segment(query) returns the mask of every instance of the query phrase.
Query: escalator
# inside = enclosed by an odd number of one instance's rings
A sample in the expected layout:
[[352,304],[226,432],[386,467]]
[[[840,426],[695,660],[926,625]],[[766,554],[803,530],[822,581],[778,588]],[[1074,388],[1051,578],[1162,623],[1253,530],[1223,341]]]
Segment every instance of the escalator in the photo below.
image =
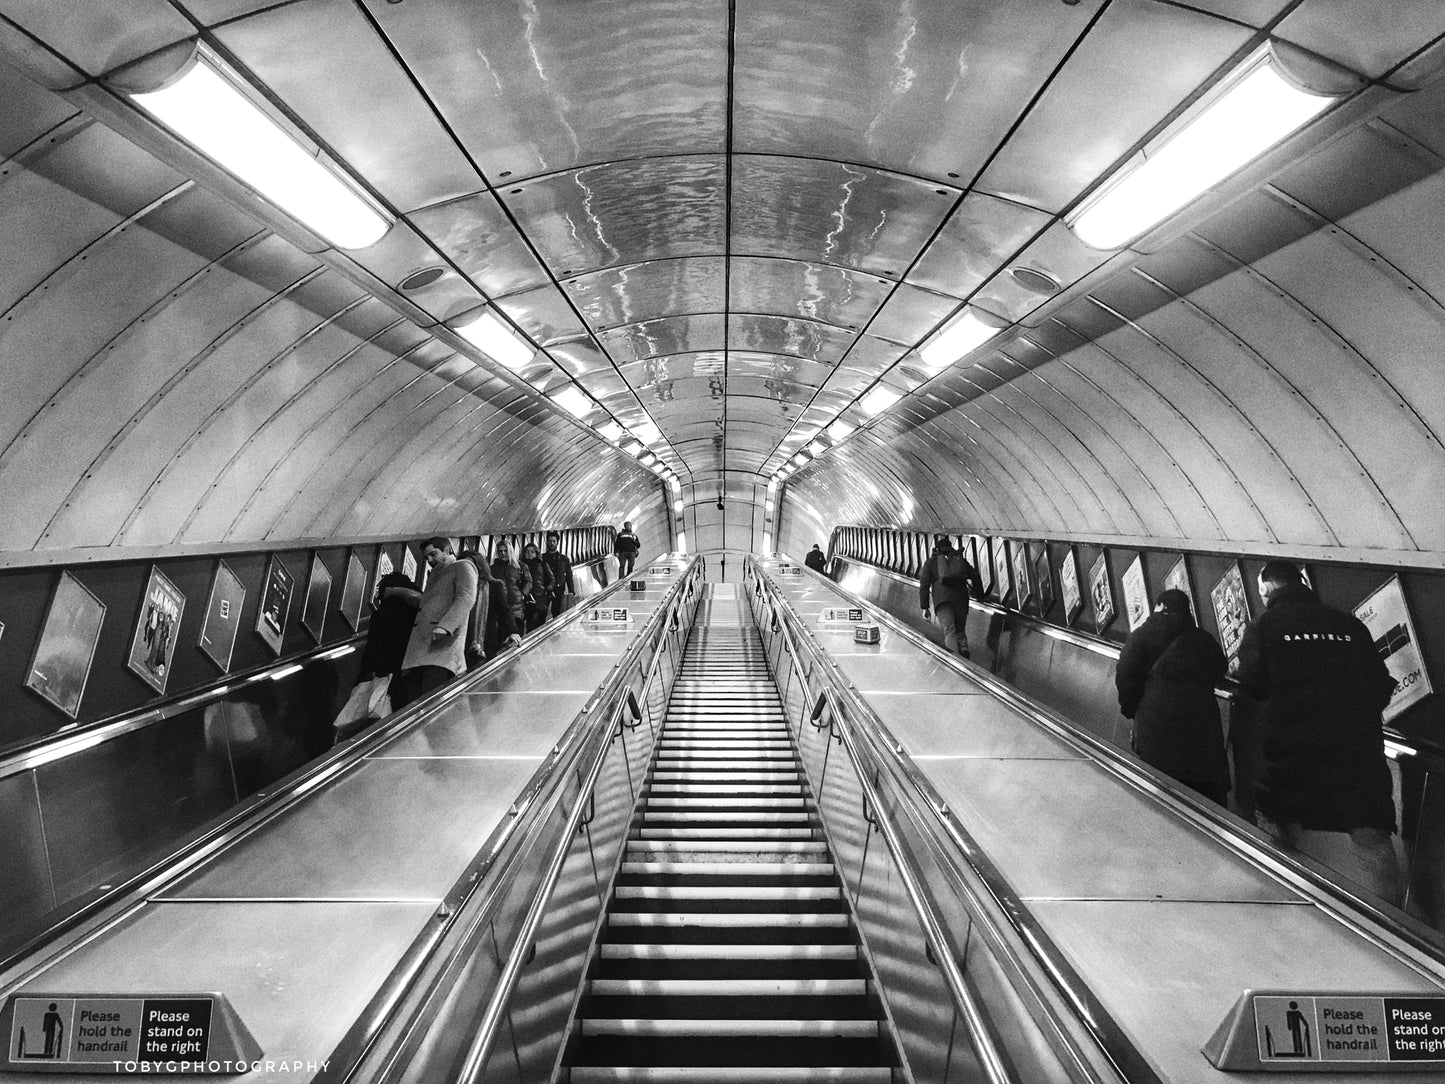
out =
[[713,585],[704,599],[670,698],[647,788],[642,792],[566,1051],[561,1079],[576,1084],[634,1081],[722,1084],[726,1082],[891,1082],[899,1059],[838,877],[749,610],[728,585]]

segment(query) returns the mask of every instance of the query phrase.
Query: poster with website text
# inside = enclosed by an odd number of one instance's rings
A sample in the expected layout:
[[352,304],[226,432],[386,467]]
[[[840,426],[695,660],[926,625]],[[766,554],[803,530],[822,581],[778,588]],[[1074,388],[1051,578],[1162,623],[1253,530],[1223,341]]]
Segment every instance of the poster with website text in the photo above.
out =
[[1355,616],[1365,625],[1396,683],[1394,692],[1382,715],[1387,723],[1411,706],[1428,696],[1433,690],[1418,643],[1399,577],[1395,575],[1356,607]]
[[1142,554],[1136,556],[1126,570],[1121,580],[1129,629],[1132,632],[1144,623],[1149,615],[1149,604]]
[[273,556],[269,559],[263,584],[261,600],[258,611],[255,630],[277,655],[281,654],[284,637],[284,630],[295,586],[294,578],[278,557]]

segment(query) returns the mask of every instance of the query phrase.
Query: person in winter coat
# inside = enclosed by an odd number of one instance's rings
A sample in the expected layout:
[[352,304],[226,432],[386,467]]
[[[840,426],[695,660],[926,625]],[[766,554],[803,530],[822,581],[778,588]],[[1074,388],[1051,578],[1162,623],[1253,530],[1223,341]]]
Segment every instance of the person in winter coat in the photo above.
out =
[[1392,780],[1383,747],[1382,714],[1397,685],[1363,623],[1352,615],[1325,606],[1303,582],[1297,567],[1287,561],[1267,561],[1258,579],[1265,610],[1246,630],[1240,647],[1237,679],[1250,696],[1268,702],[1262,740],[1263,762],[1256,789],[1257,820],[1282,847],[1307,854],[1393,904],[1401,898],[1399,869],[1391,837],[1396,828]]
[[520,644],[520,636],[509,606],[503,584],[494,577],[485,558],[474,550],[461,555],[463,560],[469,560],[477,570],[478,578],[477,599],[468,623],[466,659],[468,670],[476,669],[486,660],[494,657],[505,645]]
[[1231,783],[1215,686],[1225,675],[1228,664],[1216,639],[1196,625],[1186,593],[1171,588],[1159,594],[1153,613],[1126,639],[1117,664],[1116,683],[1121,713],[1134,722],[1132,746],[1142,760],[1219,805],[1226,805]]
[[546,549],[541,556],[552,575],[552,589],[548,603],[547,616],[559,616],[568,608],[567,598],[575,597],[576,591],[571,561],[559,548],[560,536],[555,533],[547,533],[546,538]]
[[431,573],[426,589],[420,594],[417,618],[409,638],[400,678],[392,683],[393,706],[397,709],[438,689],[466,670],[465,645],[467,622],[476,600],[477,586],[476,572],[471,562],[458,562],[449,539],[435,536],[426,540],[421,547]]
[[383,575],[378,584],[378,605],[373,611],[361,660],[360,680],[396,674],[401,670],[407,646],[416,617],[420,595],[411,579],[398,570]]
[[[934,551],[920,572],[919,589],[920,607],[925,619],[934,618],[942,631],[945,647],[966,659],[971,658],[966,633],[969,597],[982,599],[984,593],[981,578],[970,562],[960,553],[956,552],[952,542],[947,536],[936,536]],[[930,615],[930,594],[932,603]]]
[[819,544],[815,544],[805,557],[804,562],[805,566],[820,573],[825,572],[826,562],[826,558]]
[[540,627],[547,619],[551,596],[554,589],[554,582],[551,570],[543,560],[538,547],[531,542],[523,547],[521,560],[531,577],[532,588],[529,596],[524,598],[526,631],[531,632]]
[[498,541],[491,568],[494,578],[501,582],[505,591],[507,603],[519,631],[526,629],[526,598],[532,594],[533,585],[530,571],[513,552],[511,546],[505,541]]
[[619,578],[627,576],[632,572],[640,550],[640,538],[632,530],[632,525],[630,521],[624,521],[622,529],[616,536],[614,542],[614,550],[619,562]]

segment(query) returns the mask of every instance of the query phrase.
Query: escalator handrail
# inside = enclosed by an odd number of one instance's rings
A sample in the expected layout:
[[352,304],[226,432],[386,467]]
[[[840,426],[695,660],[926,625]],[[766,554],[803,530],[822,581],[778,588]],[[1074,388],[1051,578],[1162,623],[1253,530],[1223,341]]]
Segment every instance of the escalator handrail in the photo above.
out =
[[[1159,1077],[1126,1034],[1055,946],[1045,931],[1032,919],[1023,903],[971,837],[947,813],[947,807],[904,758],[900,745],[882,739],[885,732],[855,688],[850,688],[842,672],[800,624],[793,642],[806,638],[815,661],[833,663],[835,700],[841,696],[874,733],[862,735],[870,747],[887,749],[891,761],[922,798],[928,810],[987,892],[995,913],[1003,915],[1015,935],[1074,1010],[1076,1020],[1099,1051],[1125,1080],[1159,1084]],[[1055,1023],[1054,1031],[1070,1048],[1074,1065],[1098,1084],[1110,1079],[1100,1075],[1084,1052],[1075,1048],[1070,1030]],[[797,617],[773,584],[763,581],[785,628]],[[936,938],[941,942],[940,960],[953,958],[938,922],[925,926],[931,941]],[[915,870],[907,869],[914,882],[909,894],[920,891]],[[854,716],[836,711],[835,719],[842,717],[853,725]],[[930,916],[919,910],[920,924],[928,924]],[[911,860],[899,859],[900,871],[911,866]],[[986,1030],[977,1033],[986,1040],[990,1033]],[[880,821],[886,820],[876,802]],[[958,999],[950,978],[950,992]]]

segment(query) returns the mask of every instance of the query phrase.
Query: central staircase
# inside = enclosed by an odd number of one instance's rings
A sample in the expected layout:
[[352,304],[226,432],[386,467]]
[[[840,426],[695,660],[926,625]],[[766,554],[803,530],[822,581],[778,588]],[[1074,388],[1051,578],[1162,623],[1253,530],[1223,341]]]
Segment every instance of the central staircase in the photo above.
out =
[[643,791],[558,1079],[576,1084],[647,1081],[656,1084],[741,1084],[745,1082],[892,1084],[897,1057],[801,769],[759,636],[733,586],[711,585],[702,602],[671,697],[647,787]]

